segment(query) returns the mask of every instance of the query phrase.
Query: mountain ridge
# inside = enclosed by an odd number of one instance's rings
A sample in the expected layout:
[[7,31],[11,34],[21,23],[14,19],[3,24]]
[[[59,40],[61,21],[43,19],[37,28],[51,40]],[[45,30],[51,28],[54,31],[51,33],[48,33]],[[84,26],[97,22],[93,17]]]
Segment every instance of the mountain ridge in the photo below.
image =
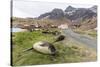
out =
[[[70,22],[66,22],[66,21],[64,22],[68,23],[71,27],[79,25],[78,27],[86,29],[90,29],[88,28],[92,29],[96,27],[97,25],[97,18],[96,20],[97,16],[97,6],[95,5],[89,8],[77,8],[70,6],[69,6],[64,10],[57,8],[55,8],[50,12],[42,14],[37,18],[40,19],[48,19],[55,20],[59,20],[63,18],[65,19],[70,20]],[[94,20],[96,21],[93,21]],[[87,23],[84,23],[85,22]],[[89,27],[90,26],[92,27]]]

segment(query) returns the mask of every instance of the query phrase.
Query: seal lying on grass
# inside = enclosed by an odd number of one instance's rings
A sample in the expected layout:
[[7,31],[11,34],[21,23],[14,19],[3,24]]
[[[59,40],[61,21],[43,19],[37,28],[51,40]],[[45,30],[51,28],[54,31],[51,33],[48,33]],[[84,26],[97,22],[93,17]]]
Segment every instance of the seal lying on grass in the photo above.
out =
[[50,43],[48,42],[42,41],[40,41],[36,43],[33,45],[33,48],[37,51],[42,53],[47,54],[55,55],[56,51],[55,47]]
[[33,43],[33,47],[25,50],[23,51],[28,51],[34,49],[39,52],[45,54],[52,54],[50,55],[55,56],[56,52],[56,48],[54,47],[53,43],[61,41],[65,39],[65,36],[64,35],[60,35],[52,44],[48,42],[44,41],[40,41],[35,43],[34,45]]
[[44,41],[38,41],[40,42],[35,42],[37,43],[33,44],[33,47],[25,50],[22,52],[28,51],[33,49],[37,51],[38,52],[45,54],[49,54],[53,56],[55,56],[56,52],[56,50],[54,46],[54,45],[51,44],[51,43]]

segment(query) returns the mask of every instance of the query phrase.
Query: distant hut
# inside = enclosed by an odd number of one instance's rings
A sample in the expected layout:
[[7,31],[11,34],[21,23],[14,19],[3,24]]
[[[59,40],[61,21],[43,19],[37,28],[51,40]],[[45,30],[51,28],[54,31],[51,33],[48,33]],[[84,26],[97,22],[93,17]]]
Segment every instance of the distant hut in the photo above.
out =
[[26,28],[30,25],[25,24],[23,25],[21,25],[20,28],[24,29],[28,29]]
[[57,26],[55,25],[51,25],[51,28],[57,28]]
[[21,28],[24,29],[26,29],[30,31],[31,33],[33,31],[34,27],[33,25],[24,24]]
[[75,28],[79,28],[80,27],[80,23],[74,23],[71,25]]
[[97,26],[96,28],[93,29],[97,31]]
[[65,23],[66,24],[62,24],[57,27],[60,29],[68,29],[68,25]]

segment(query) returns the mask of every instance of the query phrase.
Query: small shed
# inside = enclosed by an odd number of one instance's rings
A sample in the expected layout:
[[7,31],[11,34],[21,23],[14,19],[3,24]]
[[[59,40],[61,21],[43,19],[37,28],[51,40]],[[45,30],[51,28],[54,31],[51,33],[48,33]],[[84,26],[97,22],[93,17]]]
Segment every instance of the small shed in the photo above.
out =
[[57,27],[60,29],[68,29],[68,24],[62,24]]

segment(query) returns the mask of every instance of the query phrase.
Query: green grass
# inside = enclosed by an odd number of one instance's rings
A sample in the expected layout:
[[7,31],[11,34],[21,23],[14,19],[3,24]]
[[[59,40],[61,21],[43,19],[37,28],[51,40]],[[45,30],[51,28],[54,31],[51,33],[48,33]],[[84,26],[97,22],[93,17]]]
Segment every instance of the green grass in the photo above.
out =
[[[33,50],[22,53],[24,52],[22,51],[28,48],[32,47],[33,44],[39,41],[44,41],[53,42],[55,39],[57,37],[51,34],[44,34],[40,32],[42,31],[35,31],[33,32],[23,32],[13,33],[13,41],[12,39],[13,43],[12,45],[13,47],[12,56],[13,66],[26,65],[31,65],[44,64],[48,64],[63,63],[67,63],[76,62],[80,62],[85,60],[86,61],[92,61],[96,60],[96,54],[94,54],[92,53],[87,56],[87,53],[85,53],[85,50],[87,50],[85,47],[81,46],[77,46],[78,43],[75,42],[70,40],[70,39],[67,38],[66,42],[62,41],[64,42],[55,43],[54,46],[56,47],[57,51],[57,55],[55,56],[55,60],[50,59],[53,58],[49,55],[42,54],[37,52]],[[92,56],[92,57],[90,56],[91,54]]]

